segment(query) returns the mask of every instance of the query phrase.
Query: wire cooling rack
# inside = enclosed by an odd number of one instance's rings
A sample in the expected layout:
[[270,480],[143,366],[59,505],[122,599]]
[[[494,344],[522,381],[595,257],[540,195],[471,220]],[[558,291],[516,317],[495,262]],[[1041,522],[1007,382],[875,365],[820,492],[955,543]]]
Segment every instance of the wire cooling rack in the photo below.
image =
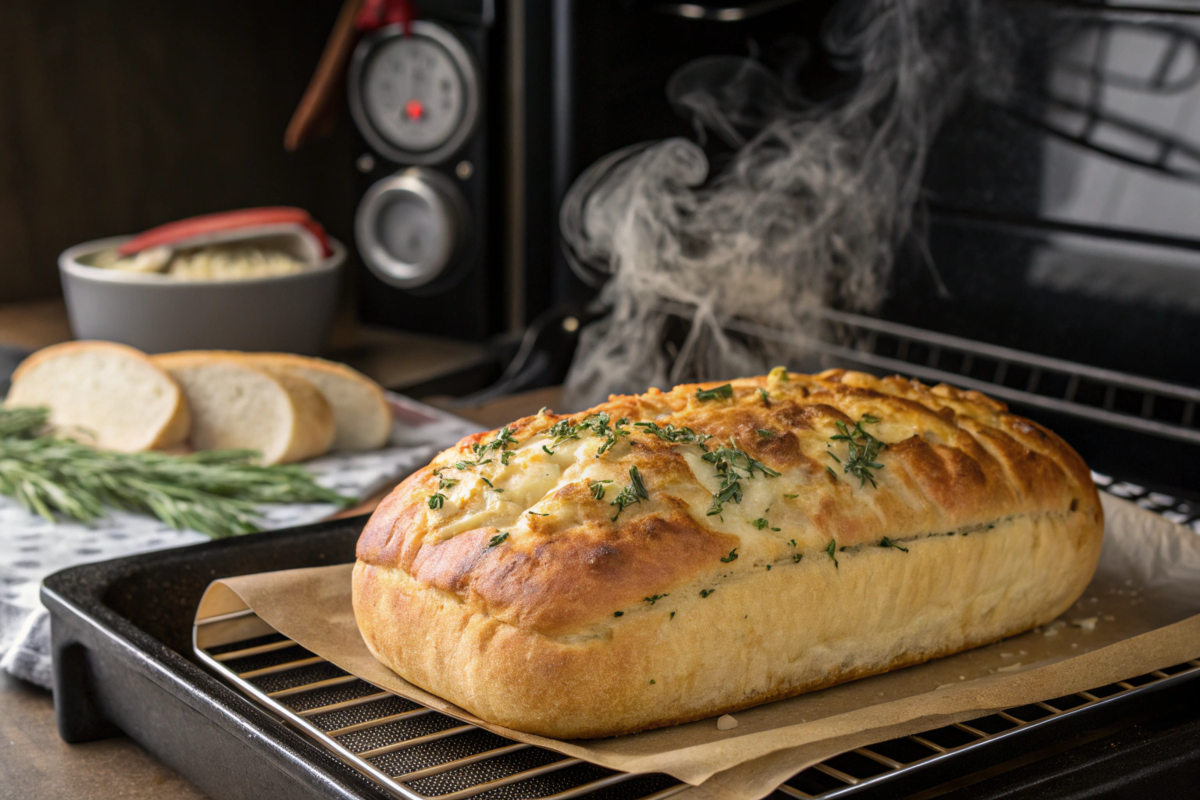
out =
[[[196,641],[227,641],[224,645],[195,648],[198,657],[226,681],[390,793],[404,800],[571,800],[663,800],[688,787],[667,775],[622,773],[508,739],[437,712],[361,680],[289,640],[248,610],[201,621],[206,633]],[[1200,659],[1062,697],[1053,698],[846,752],[807,768],[781,785],[772,797],[805,800],[851,796],[937,764],[948,762],[989,746],[1145,690],[1200,677]],[[1092,473],[1099,488],[1200,531],[1200,505],[1152,491],[1141,486]],[[224,634],[220,627],[253,633],[246,638]]]

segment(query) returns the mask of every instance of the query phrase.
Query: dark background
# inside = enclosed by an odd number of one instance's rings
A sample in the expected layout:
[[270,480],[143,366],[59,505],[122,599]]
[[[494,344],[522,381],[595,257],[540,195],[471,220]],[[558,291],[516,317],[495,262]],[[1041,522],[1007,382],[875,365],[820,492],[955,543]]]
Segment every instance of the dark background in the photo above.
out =
[[0,4],[0,248],[0,304],[58,296],[57,258],[62,249],[90,239],[133,232],[190,215],[257,205],[296,205],[306,208],[340,240],[350,244],[356,202],[353,126],[343,114],[333,135],[290,155],[283,150],[283,132],[317,61],[341,3],[336,0],[293,2],[286,0],[100,0],[84,3],[67,0],[6,0]]

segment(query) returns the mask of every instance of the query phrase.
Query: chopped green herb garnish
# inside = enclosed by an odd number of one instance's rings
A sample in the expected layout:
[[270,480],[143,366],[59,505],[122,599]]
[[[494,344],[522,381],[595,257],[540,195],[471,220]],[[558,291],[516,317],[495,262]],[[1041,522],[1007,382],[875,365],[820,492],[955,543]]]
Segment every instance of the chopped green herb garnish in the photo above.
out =
[[649,496],[643,482],[639,471],[636,466],[632,466],[629,472],[632,482],[631,486],[637,496],[643,500],[648,500]]
[[889,547],[897,549],[907,553],[908,549],[904,547],[887,537],[883,537],[880,543],[880,547]]
[[649,603],[652,605],[656,603],[659,600],[669,596],[669,593],[662,594],[657,594],[644,598],[644,601]]
[[757,529],[762,530],[769,526],[769,523],[767,520],[763,518],[757,518],[750,523]]
[[826,548],[826,553],[833,561],[835,565],[835,568],[840,568],[836,556],[836,541],[832,538]]
[[606,492],[605,484],[611,484],[612,480],[601,480],[599,481],[594,481],[589,484],[589,488],[593,497],[598,501],[602,501]]
[[696,398],[702,401],[707,401],[721,399],[733,399],[734,393],[731,384],[725,384],[725,385],[705,390],[697,390]]
[[769,571],[770,571],[771,567],[771,565],[769,564],[767,565],[766,566],[766,570]]
[[762,438],[770,439],[774,438],[778,435],[771,430],[765,429],[760,428],[756,430],[757,434]]
[[435,493],[428,498],[428,508],[435,510],[440,509],[443,507],[446,497],[439,493]]
[[650,498],[637,467],[633,465],[629,471],[631,482],[631,486],[625,487],[622,491],[610,505],[618,506],[618,511],[611,519],[615,522],[620,513],[628,506]]
[[[860,488],[864,487],[869,481],[874,488],[877,484],[872,470],[882,469],[884,465],[875,460],[881,451],[886,448],[886,444],[865,431],[862,427],[863,423],[878,423],[878,419],[869,415],[865,415],[851,430],[841,419],[835,422],[840,433],[830,437],[832,441],[846,441],[848,448],[848,459],[844,464],[844,472],[860,478]],[[831,452],[828,454],[840,463],[844,463]]]
[[[476,443],[472,445],[474,459],[469,461],[465,460],[459,461],[454,465],[457,470],[465,470],[469,468],[481,466],[485,464],[492,463],[492,459],[484,457],[489,453],[495,451],[507,451],[508,446],[520,443],[512,435],[511,429],[506,426],[500,430],[492,441],[486,444]],[[502,452],[501,459],[503,464],[507,465],[507,460]]]
[[671,611],[669,616],[669,620],[673,620],[674,617],[676,613],[675,611]]
[[793,554],[793,560],[795,563],[799,563],[802,559],[804,554],[798,553],[795,554]]
[[525,513],[532,515],[547,517],[549,516],[549,514],[537,512],[529,511]]
[[650,679],[649,684],[651,685],[655,685],[656,682],[655,679]]
[[765,388],[759,387],[758,390],[760,397],[762,401],[765,405],[769,405],[769,394]]
[[708,434],[699,434],[687,427],[677,427],[669,422],[664,428],[653,422],[635,422],[634,427],[639,428],[648,433],[656,435],[661,439],[673,444],[695,444],[707,450],[706,442],[713,437]]
[[552,456],[555,454],[555,451],[550,450],[547,445],[542,445],[542,450],[548,454]]
[[769,477],[778,477],[779,473],[754,459],[738,448],[731,437],[729,446],[705,453],[701,458],[715,465],[718,477],[722,478],[722,483],[714,497],[712,505],[707,513],[708,516],[722,514],[724,503],[729,502],[741,503],[742,491],[740,482],[742,478],[752,479],[756,470]]
[[[598,457],[615,445],[618,437],[623,436],[627,437],[631,433],[624,427],[629,422],[627,418],[622,418],[617,421],[612,429],[607,432],[606,440],[597,451],[596,456]],[[598,435],[602,435],[598,431]]]
[[509,538],[509,532],[501,532],[490,538],[487,547],[492,548],[500,544]]
[[489,479],[483,476],[480,476],[481,480],[490,488],[499,493],[504,493],[504,489],[496,488]]
[[789,540],[789,544],[794,547],[798,546],[797,545],[795,540],[794,539],[790,539],[792,540]]
[[505,451],[501,453],[500,459],[503,466],[509,465],[511,459],[514,454],[514,451]]
[[497,434],[496,438],[486,445],[485,447],[492,450],[506,450],[509,445],[515,446],[520,443],[512,436],[512,430],[505,425]]
[[439,475],[439,491],[451,488],[458,484],[458,480],[443,478]]
[[836,472],[832,468],[827,465],[825,468],[827,471],[833,478],[836,482],[838,480]]
[[799,497],[799,496],[798,492],[794,494],[785,494],[784,497],[790,499],[794,499]]
[[563,420],[557,423],[548,430],[548,434],[554,437],[553,445],[557,445],[568,440],[578,440],[584,432],[591,432],[605,440],[596,452],[597,458],[616,444],[618,436],[629,436],[629,431],[622,426],[628,424],[628,418],[620,418],[613,427],[609,428],[610,416],[605,412],[598,412],[590,415],[578,423],[573,425],[569,420]]
[[719,560],[724,563],[730,563],[738,558],[737,549],[736,547],[725,557],[723,557]]
[[712,594],[716,590],[715,589],[705,589],[700,591],[700,595],[702,599],[706,598]]
[[615,617],[619,617],[623,616],[624,612],[622,611],[617,611],[613,613],[614,618]]

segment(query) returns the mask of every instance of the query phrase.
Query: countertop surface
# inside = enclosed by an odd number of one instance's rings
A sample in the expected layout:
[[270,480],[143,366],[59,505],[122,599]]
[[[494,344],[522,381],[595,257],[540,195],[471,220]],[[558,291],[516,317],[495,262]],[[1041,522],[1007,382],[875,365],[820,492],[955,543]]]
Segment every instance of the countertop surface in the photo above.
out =
[[[112,798],[154,798],[158,800],[184,800],[206,796],[127,737],[70,745],[63,742],[56,732],[52,694],[0,672],[0,798],[55,798],[59,800],[108,800]],[[0,307],[0,343],[33,349],[70,338],[61,301],[48,301],[16,307]],[[557,389],[545,389],[472,408],[450,410],[493,428],[552,404],[559,398]],[[422,371],[421,362],[408,347],[398,355],[380,351],[375,356],[376,362],[385,368]],[[439,342],[439,356],[452,352],[465,359],[471,355],[469,348]]]

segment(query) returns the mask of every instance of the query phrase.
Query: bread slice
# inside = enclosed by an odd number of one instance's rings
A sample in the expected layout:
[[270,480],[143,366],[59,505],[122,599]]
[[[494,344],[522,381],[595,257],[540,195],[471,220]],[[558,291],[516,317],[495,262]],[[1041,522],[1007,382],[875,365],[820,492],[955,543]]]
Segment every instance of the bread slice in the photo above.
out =
[[331,449],[341,451],[361,451],[381,448],[388,440],[392,425],[392,415],[382,388],[374,381],[350,367],[321,359],[278,353],[253,353],[243,356],[248,362],[273,374],[291,375],[311,382],[325,396],[333,411],[337,429]]
[[183,389],[192,413],[191,443],[197,450],[227,448],[259,450],[262,464],[290,463],[321,455],[329,449],[335,434],[334,416],[326,399],[312,383],[291,375],[273,374],[226,354],[200,351],[187,351],[153,356],[154,362],[168,371]]
[[15,371],[5,405],[9,407],[49,407],[51,424],[61,429],[76,429],[82,438],[103,449],[130,452],[169,447],[181,443],[187,436],[190,423],[189,407],[179,385],[143,353],[125,345],[99,341],[76,341],[50,346],[31,355]]

